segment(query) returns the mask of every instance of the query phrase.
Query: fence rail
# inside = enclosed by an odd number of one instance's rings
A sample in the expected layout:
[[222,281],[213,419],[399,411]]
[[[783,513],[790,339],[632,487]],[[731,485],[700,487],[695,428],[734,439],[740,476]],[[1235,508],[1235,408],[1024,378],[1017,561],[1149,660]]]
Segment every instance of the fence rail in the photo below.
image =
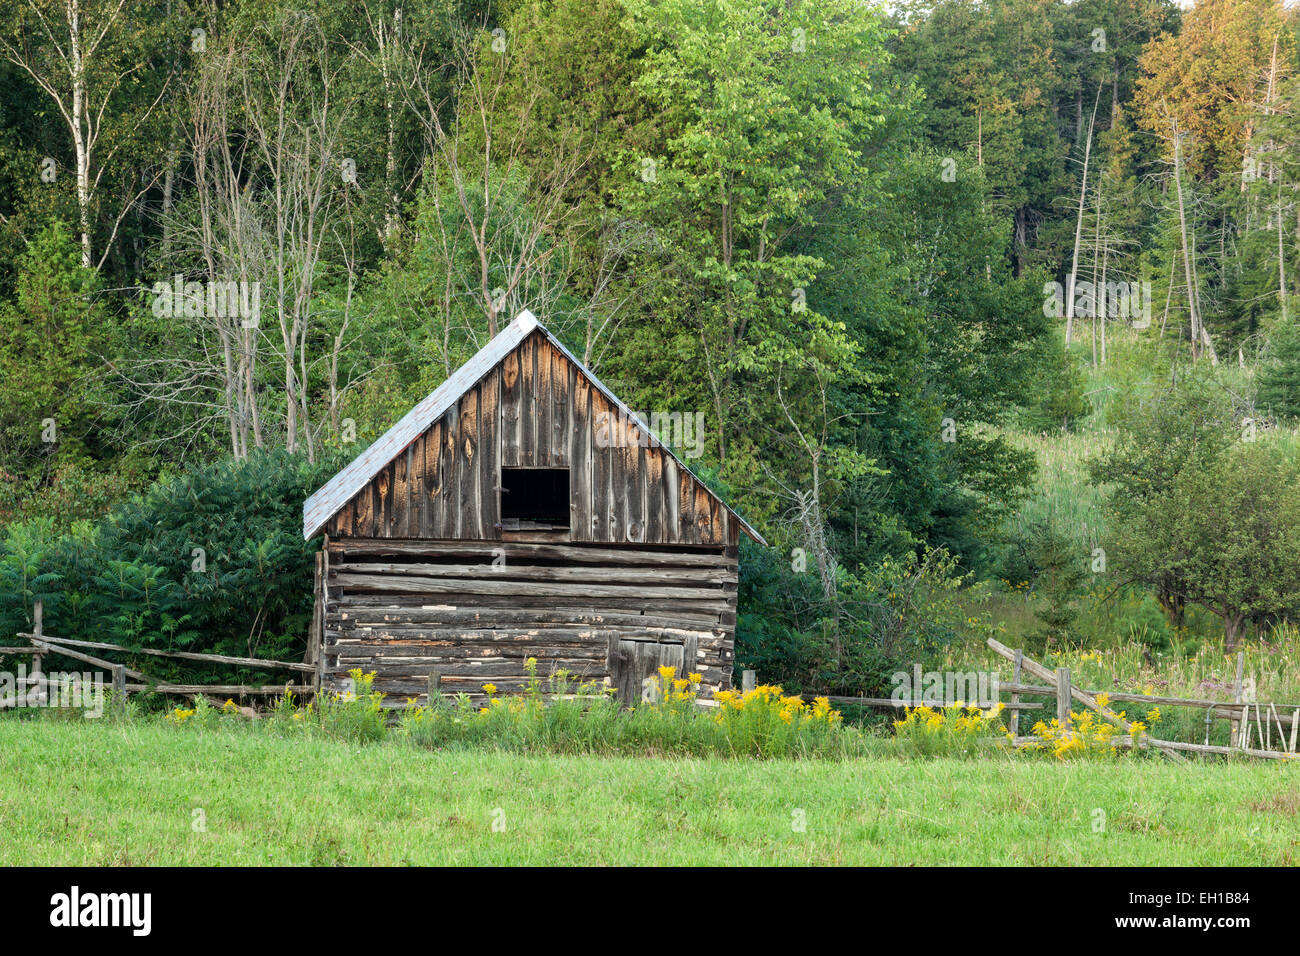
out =
[[[1002,706],[1011,713],[1009,729],[1016,744],[1037,742],[1041,738],[1019,735],[1020,711],[1045,709],[1043,703],[1020,701],[1021,695],[1046,697],[1055,701],[1056,717],[1063,728],[1072,725],[1071,704],[1076,701],[1126,732],[1110,741],[1118,747],[1153,747],[1172,760],[1183,761],[1182,753],[1235,754],[1267,759],[1285,759],[1297,754],[1297,738],[1300,733],[1300,705],[1242,701],[1242,674],[1244,655],[1238,655],[1234,702],[1081,689],[1072,682],[1069,668],[1051,669],[1025,656],[1022,650],[1011,648],[990,637],[986,643],[995,653],[1013,662],[1013,682],[998,684],[998,692],[1012,695]],[[1163,740],[1144,733],[1135,738],[1131,733],[1132,723],[1096,700],[1103,695],[1111,702],[1140,703],[1156,706],[1205,709],[1206,736],[1203,744]],[[879,708],[913,708],[931,703],[922,700],[820,695],[832,702]],[[1231,720],[1230,746],[1209,745],[1210,725],[1213,719]],[[742,688],[747,691],[755,686],[755,672],[746,670],[742,675]],[[1021,682],[1024,672],[1047,683],[1030,684]],[[1259,746],[1252,746],[1252,710],[1255,741]],[[1278,749],[1274,748],[1273,730],[1276,728]]]
[[[290,662],[259,658],[180,651],[167,651],[151,648],[127,648],[107,643],[56,637],[45,632],[43,624],[43,602],[35,602],[32,632],[20,632],[15,636],[28,640],[28,645],[0,647],[0,656],[29,655],[33,657],[32,673],[20,682],[27,688],[49,689],[58,683],[47,679],[43,669],[43,658],[49,654],[67,657],[111,674],[115,702],[124,710],[127,694],[147,691],[188,696],[211,694],[234,696],[274,695],[288,692],[304,694],[317,692],[319,685],[318,664],[309,662]],[[155,679],[140,671],[86,652],[88,650],[182,660],[222,665],[255,667],[270,670],[284,670],[312,675],[311,683],[262,685],[230,684],[212,685],[171,683]],[[17,694],[0,699],[0,708],[15,706]]]

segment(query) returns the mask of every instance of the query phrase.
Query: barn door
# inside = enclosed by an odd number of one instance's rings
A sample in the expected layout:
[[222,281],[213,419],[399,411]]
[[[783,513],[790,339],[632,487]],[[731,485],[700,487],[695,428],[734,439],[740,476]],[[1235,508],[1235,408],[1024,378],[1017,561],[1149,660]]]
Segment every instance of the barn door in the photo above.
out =
[[611,640],[610,659],[610,677],[620,701],[627,707],[648,699],[653,687],[652,679],[659,677],[659,667],[674,667],[678,677],[686,677],[688,660],[693,660],[694,655],[684,643],[663,643],[652,640],[615,638]]

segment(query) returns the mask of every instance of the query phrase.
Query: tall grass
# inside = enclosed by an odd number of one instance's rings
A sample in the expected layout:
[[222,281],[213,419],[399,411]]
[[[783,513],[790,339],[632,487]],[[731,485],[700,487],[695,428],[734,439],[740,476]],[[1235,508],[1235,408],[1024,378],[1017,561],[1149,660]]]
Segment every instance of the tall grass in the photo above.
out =
[[[493,684],[484,684],[489,704],[476,708],[466,694],[422,705],[411,699],[397,709],[385,706],[384,695],[373,690],[373,675],[353,671],[354,690],[345,694],[327,693],[301,707],[288,695],[277,701],[260,723],[271,733],[367,743],[390,739],[424,749],[493,749],[512,753],[775,758],[844,758],[878,752],[883,742],[858,728],[847,725],[824,697],[806,703],[801,696],[784,694],[779,686],[762,685],[747,693],[721,692],[710,702],[698,701],[699,675],[677,676],[673,668],[661,669],[654,698],[626,710],[614,699],[607,684],[587,683],[575,686],[563,670],[543,679],[536,675],[536,663],[529,659],[529,681],[522,695],[500,696]],[[218,708],[201,700],[193,708],[173,710],[166,719],[173,724],[209,727],[219,720],[244,721],[232,701]]]

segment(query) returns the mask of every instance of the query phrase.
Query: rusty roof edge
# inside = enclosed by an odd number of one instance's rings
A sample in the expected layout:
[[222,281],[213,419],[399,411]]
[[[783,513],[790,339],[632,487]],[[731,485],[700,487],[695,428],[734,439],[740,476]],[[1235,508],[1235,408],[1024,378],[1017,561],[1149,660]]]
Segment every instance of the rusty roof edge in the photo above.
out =
[[[310,539],[385,466],[439,418],[467,390],[534,331],[538,330],[575,365],[604,396],[648,435],[654,435],[648,425],[620,399],[582,362],[535,318],[530,311],[524,310],[502,331],[431,393],[418,403],[385,433],[306,500],[303,507],[304,539]],[[696,475],[692,469],[668,446],[660,444],[661,448],[731,514],[750,538],[766,548],[769,544],[747,521]]]

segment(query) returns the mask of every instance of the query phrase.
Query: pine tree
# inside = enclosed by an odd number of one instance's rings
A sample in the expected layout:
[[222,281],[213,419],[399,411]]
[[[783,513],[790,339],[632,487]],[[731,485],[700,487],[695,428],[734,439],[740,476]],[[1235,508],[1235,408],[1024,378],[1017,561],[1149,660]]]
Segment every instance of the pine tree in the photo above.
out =
[[1258,371],[1257,405],[1277,415],[1287,417],[1300,417],[1300,327],[1293,319],[1277,324],[1270,337],[1264,359]]

